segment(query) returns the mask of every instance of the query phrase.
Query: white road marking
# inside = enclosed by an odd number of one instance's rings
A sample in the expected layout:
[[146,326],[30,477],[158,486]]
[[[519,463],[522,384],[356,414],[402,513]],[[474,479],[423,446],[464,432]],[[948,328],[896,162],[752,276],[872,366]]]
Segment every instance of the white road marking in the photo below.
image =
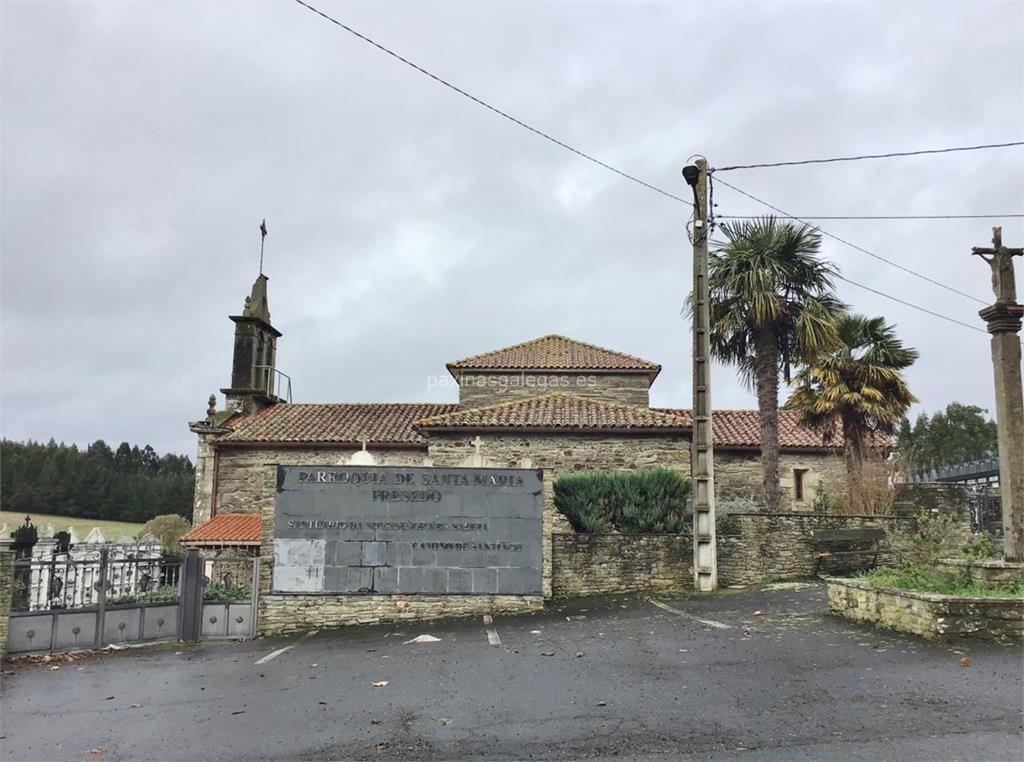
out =
[[274,651],[255,662],[256,665],[264,664],[294,648],[294,644],[293,644]]
[[501,642],[500,638],[496,630],[493,626],[493,618],[489,615],[483,615],[483,623],[488,626],[486,628],[488,643],[492,646],[500,646]]
[[661,602],[653,599],[648,599],[650,603],[662,609],[679,616],[693,620],[705,625],[720,629],[731,629],[730,625],[708,619],[704,619],[680,610]]

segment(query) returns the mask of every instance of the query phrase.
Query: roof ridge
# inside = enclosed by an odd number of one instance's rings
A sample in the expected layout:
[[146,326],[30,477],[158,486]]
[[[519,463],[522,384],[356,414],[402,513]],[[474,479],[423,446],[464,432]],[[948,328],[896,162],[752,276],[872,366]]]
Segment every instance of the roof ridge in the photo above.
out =
[[[632,354],[613,349],[559,334],[551,333],[506,346],[473,354],[445,364],[449,370],[455,367],[477,367],[467,363],[489,356],[493,356],[528,348],[547,340],[558,340],[592,350],[616,356],[636,363],[639,367],[632,369],[623,368],[622,370],[640,370],[649,371],[661,369],[661,365]],[[478,367],[487,367],[482,365]]]
[[563,400],[575,403],[583,407],[595,408],[605,411],[614,411],[625,413],[646,415],[656,420],[662,420],[666,422],[684,422],[685,418],[653,408],[611,401],[590,396],[577,395],[559,391],[555,391],[531,397],[526,397],[474,408],[462,409],[449,413],[424,417],[415,422],[414,426],[428,428],[439,423],[454,420],[484,417],[519,407],[528,407],[537,403],[552,400]]

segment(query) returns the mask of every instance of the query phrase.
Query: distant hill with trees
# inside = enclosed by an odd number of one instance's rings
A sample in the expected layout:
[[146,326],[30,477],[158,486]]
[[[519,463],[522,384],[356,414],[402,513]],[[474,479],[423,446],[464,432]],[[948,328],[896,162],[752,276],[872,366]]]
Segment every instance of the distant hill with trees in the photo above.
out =
[[40,513],[64,516],[143,523],[158,515],[176,513],[191,520],[194,491],[194,466],[187,456],[172,454],[158,455],[149,444],[142,447],[123,442],[114,450],[101,439],[83,449],[51,440],[47,443],[13,441],[5,439],[0,442],[0,505],[4,510],[27,514]]

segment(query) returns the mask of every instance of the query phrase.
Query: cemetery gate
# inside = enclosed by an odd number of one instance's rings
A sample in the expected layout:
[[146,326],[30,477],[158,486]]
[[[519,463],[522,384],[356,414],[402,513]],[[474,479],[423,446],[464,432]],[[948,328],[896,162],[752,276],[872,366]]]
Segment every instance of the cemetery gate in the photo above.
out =
[[255,635],[259,571],[259,556],[225,555],[189,550],[184,557],[126,553],[116,545],[85,552],[55,554],[50,558],[22,558],[14,561],[10,623],[6,654],[99,648],[165,640],[190,640],[251,637]]

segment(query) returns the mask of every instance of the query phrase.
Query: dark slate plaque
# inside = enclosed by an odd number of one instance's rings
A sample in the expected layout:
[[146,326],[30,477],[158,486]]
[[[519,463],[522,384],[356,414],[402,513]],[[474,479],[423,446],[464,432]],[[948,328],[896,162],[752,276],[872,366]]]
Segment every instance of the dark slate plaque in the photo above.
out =
[[329,593],[530,594],[542,594],[542,471],[521,469],[421,468],[346,466],[278,466],[277,479],[273,588],[275,592]]

